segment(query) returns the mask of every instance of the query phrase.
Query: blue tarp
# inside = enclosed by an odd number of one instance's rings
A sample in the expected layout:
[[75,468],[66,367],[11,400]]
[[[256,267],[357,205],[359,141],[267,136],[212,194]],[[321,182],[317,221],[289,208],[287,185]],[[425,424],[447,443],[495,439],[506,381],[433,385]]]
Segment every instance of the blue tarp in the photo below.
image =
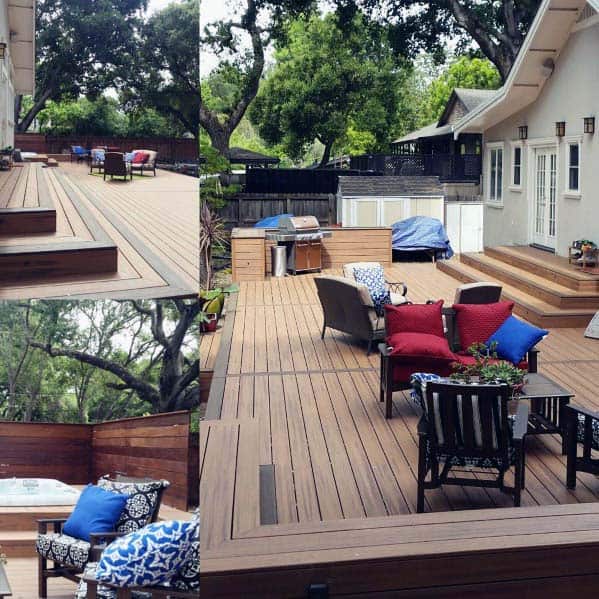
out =
[[267,217],[257,222],[254,226],[256,228],[279,228],[279,219],[284,216],[293,217],[293,214],[282,214],[275,216]]
[[451,258],[454,253],[450,245],[449,239],[445,231],[443,224],[437,219],[421,216],[416,216],[397,222],[392,225],[392,247],[394,250],[407,251],[415,251],[436,250],[436,258]]

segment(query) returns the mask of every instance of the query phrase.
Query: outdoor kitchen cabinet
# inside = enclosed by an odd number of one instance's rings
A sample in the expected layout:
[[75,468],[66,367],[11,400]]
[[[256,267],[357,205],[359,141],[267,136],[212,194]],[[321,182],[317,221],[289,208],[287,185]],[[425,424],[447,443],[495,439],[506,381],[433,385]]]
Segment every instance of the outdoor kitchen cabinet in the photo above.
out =
[[287,264],[290,264],[290,268],[294,273],[306,271],[321,270],[322,266],[321,252],[322,250],[322,244],[320,240],[305,240],[294,242],[294,247],[289,247],[288,251],[294,254],[293,259]]

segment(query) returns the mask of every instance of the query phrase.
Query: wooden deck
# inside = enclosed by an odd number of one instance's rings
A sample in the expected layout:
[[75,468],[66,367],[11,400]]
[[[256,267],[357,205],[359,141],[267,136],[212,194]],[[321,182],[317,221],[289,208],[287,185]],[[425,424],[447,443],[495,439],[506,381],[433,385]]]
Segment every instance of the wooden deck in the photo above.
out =
[[[30,297],[125,298],[164,297],[191,295],[198,290],[198,228],[197,179],[159,170],[156,177],[135,177],[132,183],[104,181],[102,176],[89,175],[86,165],[62,163],[58,169],[46,169],[40,164],[32,164],[0,173],[0,208],[9,212],[8,217],[15,218],[15,210],[22,218],[22,210],[51,209],[55,212],[55,230],[36,233],[9,234],[6,230],[0,232],[0,254],[35,256],[41,253],[70,252],[73,257],[68,266],[61,270],[59,259],[44,270],[18,273],[5,278],[0,288],[0,299],[14,299]],[[118,252],[116,271],[95,263],[94,255],[84,253],[115,244]]]
[[[337,567],[349,562],[363,574],[369,567],[353,563],[362,559],[410,559],[429,550],[440,555],[459,544],[464,551],[477,547],[495,551],[524,546],[524,537],[534,546],[543,547],[560,526],[567,521],[571,531],[593,528],[584,539],[599,544],[599,535],[594,530],[599,521],[599,480],[583,473],[574,492],[565,488],[565,460],[554,436],[530,438],[527,443],[527,483],[520,510],[512,508],[511,498],[493,489],[450,487],[426,493],[428,514],[415,516],[417,451],[416,428],[418,416],[406,393],[394,394],[394,419],[386,420],[378,400],[378,358],[366,356],[365,347],[342,333],[328,331],[324,341],[320,339],[321,312],[311,275],[242,283],[230,331],[224,330],[206,421],[201,426],[202,571],[205,575],[204,596],[236,597],[236,581],[245,586],[244,597],[260,597],[260,590],[277,581],[283,597],[307,596],[297,591],[308,582],[328,581],[339,595],[352,596]],[[555,329],[540,345],[540,370],[576,394],[575,402],[599,410],[595,388],[599,380],[599,342],[584,338],[582,329]],[[412,301],[443,298],[451,304],[457,283],[430,264],[396,264],[386,271],[390,280],[406,280]],[[547,538],[535,537],[535,526],[547,531]],[[464,544],[464,529],[469,529],[472,540]],[[493,542],[488,537],[505,535],[511,538]]]

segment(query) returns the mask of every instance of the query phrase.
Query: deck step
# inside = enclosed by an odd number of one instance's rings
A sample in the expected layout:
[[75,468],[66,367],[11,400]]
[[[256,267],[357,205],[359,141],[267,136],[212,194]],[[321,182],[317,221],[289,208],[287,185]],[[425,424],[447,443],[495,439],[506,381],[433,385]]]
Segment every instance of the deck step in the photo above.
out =
[[10,561],[11,558],[28,558],[37,556],[35,548],[37,536],[37,531],[6,531],[0,532],[0,544],[2,551]]
[[6,531],[32,531],[37,530],[37,520],[45,518],[67,518],[73,510],[73,506],[46,506],[42,507],[4,507],[0,508],[0,538]]
[[503,285],[502,297],[515,302],[514,313],[524,318],[533,324],[545,328],[585,328],[597,310],[591,309],[561,309],[542,300],[536,295],[530,295],[514,286],[505,284],[472,267],[453,259],[446,261],[439,261],[436,266],[441,271],[464,283],[494,280]]
[[547,252],[526,246],[499,246],[495,247],[486,247],[484,251],[485,255],[517,268],[534,274],[539,277],[579,292],[588,293],[599,293],[599,275],[594,275],[583,272],[575,266],[568,263],[567,259]]
[[497,280],[512,286],[528,294],[544,301],[558,308],[566,310],[571,309],[584,309],[595,310],[599,309],[599,292],[586,292],[576,291],[570,288],[518,267],[514,266],[485,254],[475,253],[467,253],[460,256],[461,262]]
[[59,277],[71,275],[84,275],[104,273],[112,273],[117,271],[118,249],[114,243],[100,241],[77,241],[73,242],[43,245],[11,246],[0,246],[0,279],[4,282],[17,282],[29,279],[48,277]]
[[53,208],[39,208],[0,209],[0,235],[24,235],[40,233],[56,233],[56,210]]

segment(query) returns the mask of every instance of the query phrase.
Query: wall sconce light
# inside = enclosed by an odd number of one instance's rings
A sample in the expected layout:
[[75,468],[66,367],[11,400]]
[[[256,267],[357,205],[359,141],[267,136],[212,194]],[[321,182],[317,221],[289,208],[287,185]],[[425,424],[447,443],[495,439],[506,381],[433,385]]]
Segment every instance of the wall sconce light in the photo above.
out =
[[518,129],[519,139],[522,140],[526,140],[528,136],[528,127],[526,126],[519,126]]
[[6,55],[6,53],[7,43],[3,42],[0,42],[0,60],[4,60]]
[[563,137],[565,136],[566,128],[566,122],[562,121],[561,122],[557,122],[555,123],[556,129],[556,133],[555,133],[557,137]]
[[595,130],[595,117],[585,117],[584,120],[584,133],[590,134],[594,134]]

